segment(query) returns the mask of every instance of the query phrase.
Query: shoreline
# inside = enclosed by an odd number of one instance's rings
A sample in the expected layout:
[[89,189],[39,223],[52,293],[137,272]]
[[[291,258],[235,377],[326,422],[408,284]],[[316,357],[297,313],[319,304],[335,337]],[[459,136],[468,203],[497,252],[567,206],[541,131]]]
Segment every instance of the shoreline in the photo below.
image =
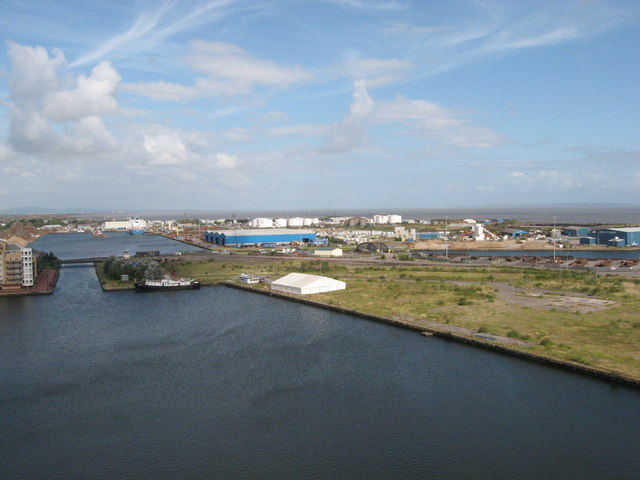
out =
[[[528,352],[479,337],[474,337],[419,324],[409,319],[392,318],[366,313],[351,309],[333,305],[306,298],[293,296],[270,290],[264,290],[227,280],[216,282],[202,282],[202,286],[222,286],[282,299],[345,314],[375,322],[420,333],[426,333],[441,338],[485,349],[558,368],[564,369],[602,379],[613,383],[626,385],[640,390],[640,380],[635,378],[574,362],[554,358]],[[106,281],[101,277],[96,262],[94,268],[102,289],[105,292],[135,291],[135,287],[131,285],[121,286],[108,286]]]
[[247,291],[307,305],[350,315],[379,323],[420,333],[427,332],[437,337],[486,349],[554,367],[579,373],[635,388],[640,390],[640,380],[622,375],[616,375],[605,370],[527,352],[501,345],[477,338],[470,337],[419,325],[408,320],[394,319],[387,317],[369,314],[308,299],[295,297],[269,290],[260,290],[252,287],[230,282],[221,282],[216,285]]

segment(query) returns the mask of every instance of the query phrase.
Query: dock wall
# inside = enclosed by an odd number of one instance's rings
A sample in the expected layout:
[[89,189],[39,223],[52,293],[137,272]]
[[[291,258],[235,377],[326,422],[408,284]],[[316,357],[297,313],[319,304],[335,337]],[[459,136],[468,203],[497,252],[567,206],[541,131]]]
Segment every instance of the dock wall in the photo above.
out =
[[379,323],[414,331],[419,333],[428,332],[437,337],[486,349],[524,359],[603,379],[608,381],[622,384],[640,389],[640,381],[626,376],[614,374],[604,370],[567,361],[555,359],[493,343],[487,340],[478,339],[454,333],[420,325],[409,320],[400,320],[356,311],[311,300],[307,298],[295,297],[273,291],[261,290],[252,287],[224,281],[223,286],[279,298],[290,301],[350,315]]

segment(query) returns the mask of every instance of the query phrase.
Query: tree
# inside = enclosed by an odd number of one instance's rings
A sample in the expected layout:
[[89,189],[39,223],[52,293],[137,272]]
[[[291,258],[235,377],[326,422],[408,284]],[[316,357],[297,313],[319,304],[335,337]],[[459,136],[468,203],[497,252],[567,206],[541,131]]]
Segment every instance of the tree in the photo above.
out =
[[163,274],[159,264],[154,261],[149,261],[144,274],[144,278],[148,280],[157,280],[162,278]]

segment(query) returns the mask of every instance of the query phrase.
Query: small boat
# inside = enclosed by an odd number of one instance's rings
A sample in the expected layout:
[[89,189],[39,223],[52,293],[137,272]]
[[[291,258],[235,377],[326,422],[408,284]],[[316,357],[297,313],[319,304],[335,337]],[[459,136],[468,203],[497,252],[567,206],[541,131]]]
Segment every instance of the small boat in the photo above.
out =
[[201,285],[199,281],[194,280],[174,279],[165,276],[163,279],[157,280],[146,280],[142,282],[137,282],[134,284],[137,291],[157,291],[176,290],[199,289]]

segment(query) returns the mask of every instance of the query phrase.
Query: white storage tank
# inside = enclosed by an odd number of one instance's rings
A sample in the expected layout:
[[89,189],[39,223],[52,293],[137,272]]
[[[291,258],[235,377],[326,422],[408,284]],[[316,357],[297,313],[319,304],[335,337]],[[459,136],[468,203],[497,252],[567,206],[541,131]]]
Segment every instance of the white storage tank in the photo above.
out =
[[288,219],[288,226],[291,227],[302,227],[304,224],[304,219],[301,217],[294,217]]
[[259,228],[272,228],[273,226],[273,220],[269,218],[257,218],[256,221],[256,227]]
[[286,228],[287,226],[287,219],[285,218],[277,218],[274,220],[274,224],[276,228]]
[[388,223],[393,224],[398,224],[402,223],[402,217],[399,215],[389,215]]
[[310,226],[314,224],[314,219],[310,218],[304,218],[303,221],[303,225],[306,226]]

